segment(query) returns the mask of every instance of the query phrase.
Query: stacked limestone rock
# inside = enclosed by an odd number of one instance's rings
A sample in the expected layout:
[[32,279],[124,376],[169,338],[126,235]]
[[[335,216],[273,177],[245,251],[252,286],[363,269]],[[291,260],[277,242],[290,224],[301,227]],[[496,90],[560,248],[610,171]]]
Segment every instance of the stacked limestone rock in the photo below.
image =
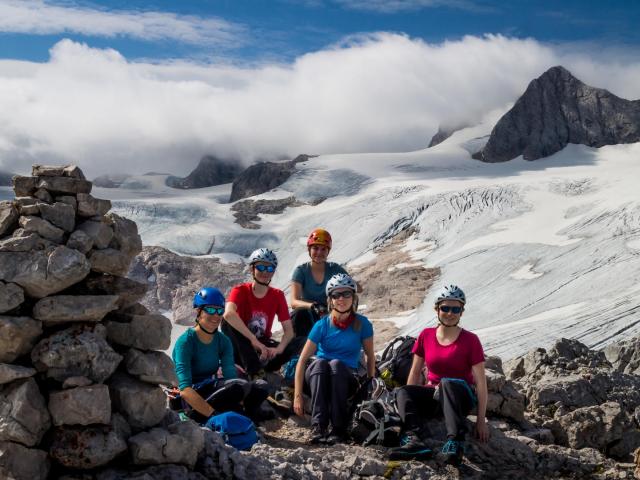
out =
[[[35,479],[60,476],[69,471],[93,469],[109,464],[183,463],[192,467],[203,442],[201,429],[188,421],[165,428],[153,428],[162,422],[166,413],[166,396],[160,386],[176,383],[172,360],[160,351],[169,348],[171,324],[164,316],[151,314],[137,301],[145,294],[146,286],[125,278],[130,262],[141,251],[141,241],[134,222],[109,212],[112,203],[90,196],[92,185],[76,166],[54,167],[35,165],[31,177],[13,177],[16,200],[0,203],[0,376],[0,478]],[[157,458],[165,445],[171,454]]]

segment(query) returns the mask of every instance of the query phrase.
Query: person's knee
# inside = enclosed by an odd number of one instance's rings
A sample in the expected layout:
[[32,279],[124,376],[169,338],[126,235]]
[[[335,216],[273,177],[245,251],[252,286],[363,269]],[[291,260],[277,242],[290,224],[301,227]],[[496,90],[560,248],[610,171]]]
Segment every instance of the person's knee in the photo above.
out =
[[349,372],[349,371],[346,365],[341,361],[337,359],[334,359],[329,362],[329,364],[332,375],[343,375]]
[[328,374],[330,371],[330,367],[329,363],[326,359],[318,358],[312,362],[312,364],[308,367],[310,375],[324,374]]

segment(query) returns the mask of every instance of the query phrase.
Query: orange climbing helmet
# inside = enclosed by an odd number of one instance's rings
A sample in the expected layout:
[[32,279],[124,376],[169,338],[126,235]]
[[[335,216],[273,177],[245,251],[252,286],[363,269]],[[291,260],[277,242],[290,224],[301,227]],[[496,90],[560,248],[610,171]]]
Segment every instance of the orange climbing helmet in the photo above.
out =
[[311,247],[313,245],[321,245],[325,246],[330,250],[332,246],[332,240],[331,236],[328,231],[318,228],[312,231],[309,235],[307,242],[307,247]]

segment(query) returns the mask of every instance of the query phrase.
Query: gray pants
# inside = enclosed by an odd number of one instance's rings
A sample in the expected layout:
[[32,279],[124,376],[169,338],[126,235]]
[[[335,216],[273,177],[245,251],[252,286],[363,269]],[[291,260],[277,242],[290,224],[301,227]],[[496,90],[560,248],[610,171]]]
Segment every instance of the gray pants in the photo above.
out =
[[339,360],[329,360],[317,358],[305,369],[305,384],[311,396],[312,418],[312,424],[326,429],[330,421],[334,429],[344,431],[347,427],[349,420],[348,398],[354,394],[358,387],[358,382],[352,369]]

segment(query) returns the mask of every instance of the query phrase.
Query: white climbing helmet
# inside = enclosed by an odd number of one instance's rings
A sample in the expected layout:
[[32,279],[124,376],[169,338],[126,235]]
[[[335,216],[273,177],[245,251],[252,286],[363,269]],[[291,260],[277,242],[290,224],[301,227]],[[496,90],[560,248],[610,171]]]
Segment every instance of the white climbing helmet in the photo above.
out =
[[274,252],[267,248],[259,248],[252,253],[249,258],[250,258],[249,264],[253,265],[258,262],[264,262],[273,265],[276,269],[278,264],[277,258]]
[[326,288],[326,295],[330,296],[331,292],[339,288],[348,288],[356,292],[356,284],[354,280],[348,275],[343,273],[339,273],[331,277],[327,283]]
[[463,290],[456,285],[451,284],[446,286],[440,291],[435,300],[435,305],[437,305],[441,302],[445,300],[455,300],[461,302],[463,305],[466,304],[466,298]]

